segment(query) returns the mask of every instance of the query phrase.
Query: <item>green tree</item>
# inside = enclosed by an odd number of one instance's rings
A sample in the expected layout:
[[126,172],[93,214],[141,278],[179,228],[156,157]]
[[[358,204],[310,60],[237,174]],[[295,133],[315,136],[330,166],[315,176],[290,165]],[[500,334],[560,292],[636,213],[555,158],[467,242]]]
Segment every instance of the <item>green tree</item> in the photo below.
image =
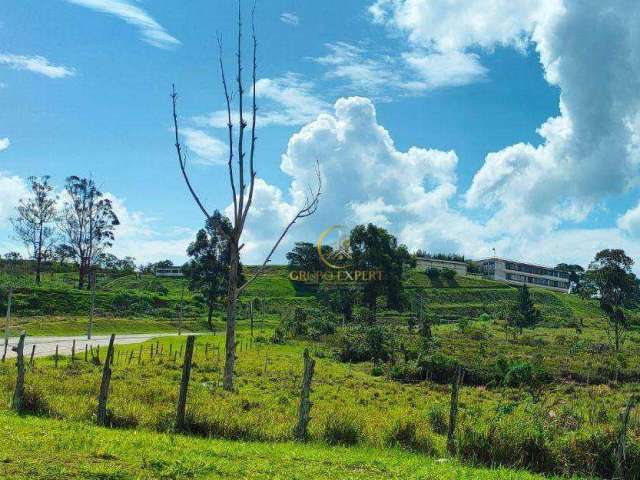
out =
[[190,290],[199,292],[207,305],[207,321],[209,328],[213,329],[212,318],[216,298],[225,294],[228,288],[230,256],[228,240],[232,227],[230,221],[218,211],[214,211],[213,215],[207,219],[205,227],[197,232],[196,239],[188,246],[187,253],[191,260],[184,266],[184,272],[190,279],[189,286]]
[[556,266],[556,270],[569,273],[569,281],[574,284],[573,292],[578,292],[581,290],[583,279],[585,274],[585,270],[582,266],[575,264],[571,264],[561,263]]
[[21,199],[17,209],[18,215],[10,220],[17,236],[28,248],[35,263],[35,282],[40,285],[42,264],[44,258],[49,256],[53,241],[54,233],[53,224],[57,217],[56,204],[56,199],[52,194],[53,187],[49,183],[49,176],[43,176],[42,178],[30,177],[31,189],[31,196],[27,199]]
[[84,288],[86,277],[103,253],[111,247],[115,237],[114,233],[115,229],[120,223],[118,218],[113,209],[111,200],[105,197],[95,184],[94,180],[70,175],[66,180],[65,188],[67,197],[60,220],[60,227],[65,237],[65,243],[73,253],[79,267],[79,278],[78,285],[80,289]]
[[541,320],[541,314],[539,310],[535,308],[533,301],[531,298],[529,290],[526,284],[523,284],[518,290],[518,294],[517,299],[506,319],[509,326],[515,329],[518,333],[522,333],[524,328],[534,328]]
[[614,345],[617,352],[621,351],[629,325],[625,313],[625,308],[630,308],[638,305],[638,280],[631,270],[634,262],[622,249],[606,249],[597,253],[594,260],[590,265],[585,275],[583,294],[590,297],[598,297],[600,307],[608,318],[609,327],[614,336]]
[[398,245],[396,238],[385,230],[370,223],[366,226],[362,225],[356,226],[350,233],[351,265],[355,270],[370,270],[382,272],[382,278],[378,280],[368,281],[364,283],[363,291],[364,303],[375,319],[377,298],[382,295],[386,295],[388,308],[397,309],[402,309],[402,277],[404,270],[407,265],[415,266],[415,259],[408,251],[404,245]]
[[[324,271],[327,267],[321,260],[318,250],[318,246],[309,242],[296,242],[294,248],[286,254],[288,265],[291,270],[314,271]],[[321,249],[322,253],[325,258],[329,257],[333,249],[329,246],[322,245]]]

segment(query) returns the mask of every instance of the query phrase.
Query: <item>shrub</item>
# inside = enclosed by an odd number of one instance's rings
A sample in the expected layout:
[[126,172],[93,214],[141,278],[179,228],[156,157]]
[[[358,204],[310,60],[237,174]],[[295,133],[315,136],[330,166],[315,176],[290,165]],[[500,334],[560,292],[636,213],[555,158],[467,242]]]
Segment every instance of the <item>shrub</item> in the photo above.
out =
[[513,364],[504,378],[504,385],[510,387],[518,387],[533,384],[533,370],[530,364],[525,362],[521,362]]
[[439,278],[440,274],[440,270],[439,270],[436,268],[431,267],[426,270],[426,275],[431,279],[435,279]]
[[449,383],[453,377],[459,363],[453,358],[440,352],[437,352],[432,355],[420,361],[419,366],[429,379],[437,383]]
[[23,409],[21,413],[25,413],[40,416],[51,415],[51,409],[42,392],[35,386],[27,384],[25,386],[23,400]]
[[448,419],[447,410],[441,405],[432,405],[427,414],[427,419],[430,427],[436,434],[445,435],[448,431]]
[[443,278],[450,281],[454,279],[456,274],[454,270],[446,268],[444,268],[441,273],[442,278]]
[[377,364],[372,367],[371,374],[373,376],[379,377],[384,375],[384,366],[381,364]]
[[376,326],[370,327],[363,327],[345,332],[337,339],[338,348],[337,353],[338,358],[344,362],[359,362],[372,360],[377,361],[385,361],[389,359],[392,351],[392,341],[389,340],[390,332],[382,327]]
[[327,416],[324,427],[323,438],[329,445],[354,445],[360,442],[362,438],[362,428],[359,422],[353,416],[341,414],[337,412],[335,414]]

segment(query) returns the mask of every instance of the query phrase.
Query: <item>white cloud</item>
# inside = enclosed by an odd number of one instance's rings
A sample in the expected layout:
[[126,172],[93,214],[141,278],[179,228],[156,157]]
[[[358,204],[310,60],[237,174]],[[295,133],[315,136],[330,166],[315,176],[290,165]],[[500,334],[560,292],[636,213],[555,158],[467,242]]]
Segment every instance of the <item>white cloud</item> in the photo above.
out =
[[385,98],[392,94],[411,95],[441,87],[465,85],[483,79],[487,71],[479,62],[477,54],[456,52],[432,53],[421,50],[414,50],[397,55],[379,54],[369,49],[343,42],[326,44],[329,54],[312,59],[317,63],[327,67],[326,78],[342,80],[347,91],[377,97]]
[[425,53],[415,51],[402,54],[402,56],[406,63],[418,73],[424,83],[424,87],[429,89],[448,86],[460,86],[474,83],[484,78],[487,72],[486,68],[481,65],[477,54],[457,52],[456,51],[443,53]]
[[299,17],[295,14],[289,12],[285,12],[280,15],[280,20],[284,23],[295,26],[299,26]]
[[[304,80],[298,75],[289,73],[281,77],[259,79],[256,83],[256,97],[265,101],[261,104],[257,119],[258,128],[275,125],[298,126],[313,120],[322,112],[330,110],[331,105],[320,98],[314,93],[314,83]],[[227,128],[228,115],[226,110],[218,110],[209,115],[196,117],[195,122],[200,125],[204,125],[216,128]],[[232,119],[237,130],[238,123],[237,113]],[[245,110],[245,122],[251,112]]]
[[559,2],[555,0],[491,0],[451,0],[446,2],[429,0],[378,0],[368,9],[374,21],[408,34],[410,40],[413,44],[434,49],[439,52],[452,51],[462,51],[471,47],[490,49],[497,45],[514,46],[521,49],[525,46],[534,24],[546,11],[557,7]]
[[75,70],[69,67],[52,65],[46,57],[38,56],[33,56],[17,55],[5,53],[0,53],[0,64],[6,65],[15,70],[25,70],[40,74],[52,78],[63,78],[75,75]]
[[28,196],[28,189],[23,179],[17,176],[11,175],[6,172],[0,171],[0,228],[9,228],[9,218],[15,215],[15,208],[18,206],[19,200]]
[[207,165],[221,165],[227,163],[228,151],[228,147],[226,143],[216,138],[209,135],[205,132],[201,130],[190,128],[185,128],[181,131],[184,136],[187,147],[197,155],[195,162]]
[[8,148],[9,148],[11,142],[10,142],[9,138],[5,137],[6,138],[0,138],[0,151],[2,151]]
[[516,232],[547,232],[568,222],[578,222],[585,219],[594,206],[610,195],[616,195],[639,183],[638,168],[640,161],[640,74],[640,4],[627,0],[604,2],[593,0],[524,0],[520,2],[474,0],[439,2],[428,0],[377,0],[369,10],[375,21],[407,36],[414,49],[410,55],[404,54],[415,66],[427,63],[430,56],[436,54],[473,56],[478,50],[488,54],[497,46],[512,47],[525,54],[535,47],[548,82],[560,88],[560,115],[547,120],[538,130],[543,142],[540,146],[518,143],[487,155],[484,166],[477,172],[465,197],[468,208],[486,207],[494,215],[490,225]]
[[161,48],[170,48],[179,45],[180,41],[172,36],[153,18],[144,10],[128,1],[124,0],[66,0],[67,2],[88,8],[103,13],[115,16],[139,29],[145,42],[153,46]]
[[627,211],[618,219],[617,224],[619,228],[628,233],[634,237],[640,237],[640,202],[639,204],[632,208]]
[[263,198],[256,197],[254,205],[261,205],[262,210],[251,210],[247,226],[249,250],[244,252],[246,262],[258,261],[276,238],[281,228],[298,208],[304,204],[310,186],[315,187],[315,161],[320,162],[323,190],[317,213],[296,226],[287,244],[280,249],[279,258],[283,257],[293,239],[313,240],[328,226],[336,224],[353,224],[370,220],[388,227],[395,232],[401,232],[405,226],[414,222],[422,224],[427,218],[449,212],[448,203],[455,193],[457,156],[453,153],[413,147],[405,152],[399,151],[387,131],[377,123],[375,108],[369,99],[358,97],[337,100],[333,114],[323,114],[293,135],[282,158],[281,170],[292,178],[289,190],[290,201],[285,200],[281,190],[263,183],[260,190],[265,192]]

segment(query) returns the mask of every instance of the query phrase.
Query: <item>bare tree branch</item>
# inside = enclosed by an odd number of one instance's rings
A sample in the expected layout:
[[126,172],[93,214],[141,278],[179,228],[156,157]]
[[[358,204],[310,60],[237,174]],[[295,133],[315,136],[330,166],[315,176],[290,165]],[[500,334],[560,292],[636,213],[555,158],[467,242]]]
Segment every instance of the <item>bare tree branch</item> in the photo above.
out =
[[241,47],[242,39],[242,17],[241,0],[238,3],[238,34],[237,57],[238,112],[239,116],[238,158],[239,180],[238,221],[234,224],[237,234],[241,233],[242,229],[241,221],[244,216],[245,189],[244,174],[244,132],[246,125],[243,114],[243,103],[244,91],[242,81],[242,51]]
[[175,88],[175,84],[173,84],[171,98],[172,98],[173,116],[175,139],[175,145],[181,171],[187,186],[195,201],[207,219],[211,218],[209,214],[198,196],[195,192],[192,186],[186,171],[186,157],[183,153],[179,139],[179,131],[177,115],[177,94]]
[[263,272],[276,250],[291,228],[298,220],[313,215],[316,211],[319,204],[319,198],[321,194],[322,184],[321,176],[318,162],[316,162],[316,173],[318,181],[318,185],[317,190],[313,193],[312,197],[307,199],[304,205],[291,220],[284,229],[262,264],[250,279],[246,281],[243,285],[238,288],[237,293],[238,295]]
[[250,160],[250,184],[249,193],[245,210],[243,213],[241,220],[243,227],[252,202],[256,175],[254,167],[254,155],[256,142],[257,138],[255,134],[256,128],[257,107],[256,102],[256,82],[257,62],[256,58],[257,50],[257,39],[255,31],[255,12],[256,4],[254,0],[251,19],[252,25],[253,56],[252,71],[252,120],[251,133]]
[[228,168],[233,199],[234,209],[234,225],[238,224],[238,219],[239,215],[238,211],[237,196],[233,171],[233,167],[232,163],[233,157],[233,126],[231,114],[231,99],[228,90],[224,68],[224,65],[222,57],[222,40],[220,36],[217,37],[219,49],[219,61],[224,92],[226,101],[228,118],[228,131],[229,141],[228,139],[229,147]]

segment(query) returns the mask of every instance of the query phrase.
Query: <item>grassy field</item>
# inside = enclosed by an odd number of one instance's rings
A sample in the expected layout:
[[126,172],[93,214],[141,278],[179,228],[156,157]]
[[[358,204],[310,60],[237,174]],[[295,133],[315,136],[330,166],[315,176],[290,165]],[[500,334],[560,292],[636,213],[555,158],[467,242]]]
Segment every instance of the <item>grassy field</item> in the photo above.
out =
[[[372,448],[399,448],[422,455],[427,463],[444,456],[449,394],[449,387],[426,382],[407,384],[396,382],[384,375],[373,375],[372,363],[345,364],[333,359],[329,345],[322,343],[290,342],[285,345],[251,343],[247,331],[240,334],[241,348],[239,352],[235,392],[225,392],[220,388],[222,360],[218,348],[222,345],[223,335],[198,337],[187,410],[187,426],[192,435],[237,441],[290,442],[296,418],[303,348],[309,345],[317,362],[312,395],[313,406],[310,436],[315,444],[364,446]],[[557,474],[607,475],[611,468],[620,412],[630,395],[640,392],[637,384],[585,385],[558,382],[540,389],[465,387],[461,390],[459,426],[457,436],[461,459],[472,464],[496,465]],[[137,356],[140,351],[138,345],[117,347],[109,404],[109,416],[112,426],[166,434],[172,431],[182,363],[174,358],[185,338],[166,338],[144,344],[140,365]],[[37,359],[35,367],[27,372],[28,397],[31,412],[39,416],[89,424],[94,423],[101,367],[64,359],[56,370],[51,359]],[[0,365],[0,385],[4,394],[0,400],[0,411],[7,411],[15,374],[13,366]],[[629,451],[636,469],[640,469],[640,420],[634,415],[630,430]],[[162,353],[151,356],[151,350],[159,343]],[[267,337],[268,332],[256,332],[257,336]]]
[[0,416],[0,476],[14,480],[77,480],[98,479],[106,480],[143,479],[227,479],[231,478],[300,480],[329,479],[424,479],[455,480],[466,479],[489,480],[536,480],[544,477],[523,472],[501,469],[492,470],[462,466],[453,460],[438,460],[398,450],[379,450],[367,448],[345,448],[311,444],[305,445],[289,443],[270,444],[198,439],[184,436],[137,431],[133,434],[127,431],[90,427],[82,423],[16,416],[2,412]]

